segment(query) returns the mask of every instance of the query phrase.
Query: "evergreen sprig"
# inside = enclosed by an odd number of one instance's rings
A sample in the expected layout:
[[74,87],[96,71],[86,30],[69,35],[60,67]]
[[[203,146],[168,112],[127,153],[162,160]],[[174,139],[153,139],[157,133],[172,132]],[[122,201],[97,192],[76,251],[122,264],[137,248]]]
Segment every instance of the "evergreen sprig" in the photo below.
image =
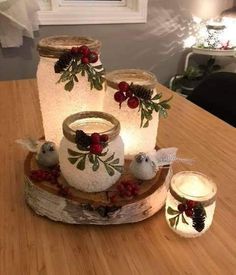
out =
[[169,99],[158,102],[155,102],[155,101],[160,99],[162,96],[161,92],[160,94],[157,94],[149,100],[144,100],[140,98],[139,99],[140,103],[139,106],[139,110],[141,113],[141,122],[140,127],[146,128],[149,126],[149,122],[151,121],[153,117],[152,115],[154,111],[157,112],[159,112],[160,116],[164,117],[165,119],[168,115],[167,110],[171,108],[170,104],[169,106],[169,101],[171,100],[173,96],[172,95]]
[[85,149],[81,150],[84,152],[77,152],[70,149],[68,149],[68,153],[70,156],[68,159],[71,164],[76,165],[77,169],[82,170],[86,169],[85,168],[86,159],[88,158],[88,159],[92,165],[92,169],[95,173],[99,168],[101,164],[103,164],[107,172],[110,176],[112,176],[116,173],[114,172],[117,171],[120,173],[124,172],[123,171],[123,166],[119,165],[120,160],[118,159],[120,158],[115,158],[115,153],[114,153],[110,156],[104,160],[100,157],[103,157],[107,155],[108,151],[105,152],[98,155],[90,153],[90,152]]

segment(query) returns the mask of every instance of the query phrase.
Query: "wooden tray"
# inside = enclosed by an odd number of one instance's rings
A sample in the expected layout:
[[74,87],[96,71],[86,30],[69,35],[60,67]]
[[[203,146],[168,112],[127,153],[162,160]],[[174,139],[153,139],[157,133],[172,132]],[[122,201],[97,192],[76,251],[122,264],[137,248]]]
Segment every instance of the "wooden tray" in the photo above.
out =
[[[125,164],[125,171],[118,182],[109,189],[103,192],[95,193],[90,193],[82,192],[70,187],[70,194],[64,197],[58,193],[58,187],[47,182],[35,182],[31,180],[29,176],[31,170],[39,169],[34,154],[29,153],[25,161],[25,197],[28,204],[38,215],[45,216],[50,219],[56,221],[73,224],[89,224],[106,225],[111,224],[134,223],[145,219],[153,215],[163,207],[169,187],[170,179],[172,175],[172,170],[170,166],[166,166],[161,168],[153,180],[145,181],[138,180],[138,183],[140,188],[139,193],[136,197],[130,199],[118,197],[115,202],[111,202],[110,197],[117,190],[116,185],[123,180],[135,179],[128,173],[129,160]],[[69,186],[61,174],[58,181],[65,186]]]

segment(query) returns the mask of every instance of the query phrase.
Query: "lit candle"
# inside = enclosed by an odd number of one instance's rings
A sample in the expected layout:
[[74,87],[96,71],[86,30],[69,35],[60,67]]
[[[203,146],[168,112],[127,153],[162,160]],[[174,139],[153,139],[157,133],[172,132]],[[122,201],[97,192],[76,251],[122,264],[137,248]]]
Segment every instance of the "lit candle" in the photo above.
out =
[[[101,112],[81,112],[67,117],[63,123],[63,130],[64,136],[61,141],[59,149],[59,158],[61,171],[68,184],[79,190],[86,192],[100,192],[107,189],[117,182],[120,177],[123,170],[124,160],[124,143],[119,135],[120,129],[120,123],[114,116]],[[93,142],[91,135],[95,133],[100,135],[96,138],[96,142]],[[77,130],[82,131],[82,135],[78,136]],[[102,140],[102,136],[106,136],[107,140]],[[101,147],[101,152],[93,152],[99,149]]]
[[72,91],[66,91],[64,87],[66,82],[57,83],[62,74],[55,73],[54,68],[55,63],[57,62],[59,57],[63,52],[68,51],[73,47],[77,47],[84,45],[88,47],[99,54],[99,59],[92,66],[97,66],[101,65],[100,56],[100,51],[101,43],[100,41],[85,37],[61,36],[54,36],[52,37],[43,38],[39,43],[38,48],[40,56],[40,61],[38,65],[37,78],[40,104],[42,115],[44,131],[46,140],[54,141],[58,145],[63,135],[62,128],[62,123],[66,117],[79,111],[99,111],[102,109],[102,105],[104,94],[103,90],[99,91],[93,88],[91,91],[91,84],[88,80],[87,72],[84,76],[79,73],[77,75],[77,81],[74,81],[74,87]]
[[196,172],[189,171],[185,171],[176,174],[171,180],[170,189],[167,197],[166,204],[166,219],[170,228],[180,235],[184,237],[196,237],[204,233],[210,226],[212,222],[215,208],[215,203],[217,188],[214,182],[208,177],[200,173]]
[[158,129],[159,119],[159,113],[154,111],[153,110],[152,116],[152,120],[149,121],[149,127],[140,127],[141,121],[141,112],[137,110],[140,108],[132,109],[127,106],[127,102],[123,102],[120,109],[118,103],[114,99],[114,95],[118,89],[118,84],[123,81],[127,82],[129,84],[133,83],[133,84],[142,86],[148,89],[153,90],[153,96],[157,94],[156,87],[157,80],[155,76],[151,73],[146,71],[133,69],[128,69],[124,70],[119,70],[111,72],[106,75],[107,82],[107,86],[103,110],[107,112],[116,116],[121,123],[121,136],[124,142],[125,146],[125,156],[127,159],[131,159],[140,152],[147,152],[152,150],[155,148]]

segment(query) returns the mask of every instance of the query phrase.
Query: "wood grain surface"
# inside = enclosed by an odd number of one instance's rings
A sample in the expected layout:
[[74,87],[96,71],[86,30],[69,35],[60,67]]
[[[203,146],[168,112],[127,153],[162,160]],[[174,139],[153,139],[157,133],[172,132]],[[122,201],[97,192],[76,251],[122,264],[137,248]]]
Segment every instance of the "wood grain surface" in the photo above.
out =
[[[14,143],[15,139],[30,136],[36,138],[42,136],[43,132],[35,80],[21,80],[23,81],[0,82],[0,123],[1,127],[0,138],[0,275],[26,275],[30,274],[51,275],[81,275],[85,274],[114,275],[123,275],[139,274],[143,275],[160,274],[236,274],[236,130],[222,121],[177,95],[173,99],[169,119],[161,120],[158,137],[158,147],[166,147],[175,146],[179,148],[178,156],[196,160],[192,166],[182,163],[175,163],[174,172],[185,170],[196,170],[204,173],[213,178],[218,186],[218,196],[215,217],[212,226],[209,231],[200,238],[192,239],[183,239],[169,229],[165,219],[163,210],[149,219],[139,223],[115,226],[69,225],[53,222],[38,216],[29,209],[24,200],[24,194],[23,165],[27,152]],[[170,95],[169,90],[158,84],[159,90],[166,96]]]

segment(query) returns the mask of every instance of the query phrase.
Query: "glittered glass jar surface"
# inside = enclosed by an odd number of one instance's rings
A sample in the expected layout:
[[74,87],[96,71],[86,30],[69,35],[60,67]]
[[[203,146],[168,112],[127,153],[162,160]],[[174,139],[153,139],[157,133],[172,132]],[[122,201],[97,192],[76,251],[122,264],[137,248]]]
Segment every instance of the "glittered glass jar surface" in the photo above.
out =
[[[111,115],[101,112],[82,112],[69,116],[63,123],[63,130],[64,136],[61,141],[59,149],[59,158],[61,170],[63,175],[69,184],[77,189],[86,192],[100,192],[105,190],[112,186],[120,178],[124,163],[124,145],[120,136],[119,137],[120,128],[120,124],[118,120]],[[107,136],[108,140],[101,153],[94,153],[92,149],[92,145],[88,145],[87,149],[81,148],[80,139],[76,141],[76,131],[81,131],[90,137],[94,132],[102,136]]]
[[217,188],[214,182],[208,177],[198,172],[188,171],[185,171],[175,174],[171,180],[170,189],[167,196],[165,212],[167,222],[171,229],[178,234],[184,237],[198,237],[208,230],[212,223],[213,219],[216,202],[216,196]]
[[[103,90],[90,89],[90,82],[88,82],[88,77],[86,72],[84,76],[77,74],[78,82],[74,81],[74,86],[71,92],[64,90],[65,82],[57,83],[60,77],[60,74],[54,72],[54,66],[61,54],[68,50],[69,52],[72,47],[77,47],[84,45],[95,51],[100,55],[100,51],[101,43],[97,40],[91,38],[85,37],[55,36],[42,39],[39,43],[38,46],[40,57],[37,73],[37,79],[40,103],[43,121],[43,125],[46,139],[54,142],[58,145],[62,137],[62,123],[66,117],[79,111],[92,111],[94,110],[101,111],[104,94]],[[101,65],[100,57],[97,62],[92,65],[94,66]]]
[[154,111],[152,115],[152,119],[149,123],[149,126],[145,128],[140,126],[141,120],[141,113],[137,111],[140,108],[132,109],[127,106],[127,102],[122,103],[121,108],[119,108],[119,104],[114,100],[114,95],[117,91],[118,84],[123,81],[127,82],[129,84],[137,84],[146,88],[153,90],[154,96],[156,92],[157,92],[155,88],[157,82],[156,78],[152,73],[141,70],[133,69],[127,69],[123,70],[119,70],[111,72],[106,75],[107,85],[105,96],[103,110],[114,115],[115,115],[121,124],[121,135],[125,145],[125,157],[129,159],[140,152],[145,152],[153,150],[155,148],[159,121],[159,113]]

